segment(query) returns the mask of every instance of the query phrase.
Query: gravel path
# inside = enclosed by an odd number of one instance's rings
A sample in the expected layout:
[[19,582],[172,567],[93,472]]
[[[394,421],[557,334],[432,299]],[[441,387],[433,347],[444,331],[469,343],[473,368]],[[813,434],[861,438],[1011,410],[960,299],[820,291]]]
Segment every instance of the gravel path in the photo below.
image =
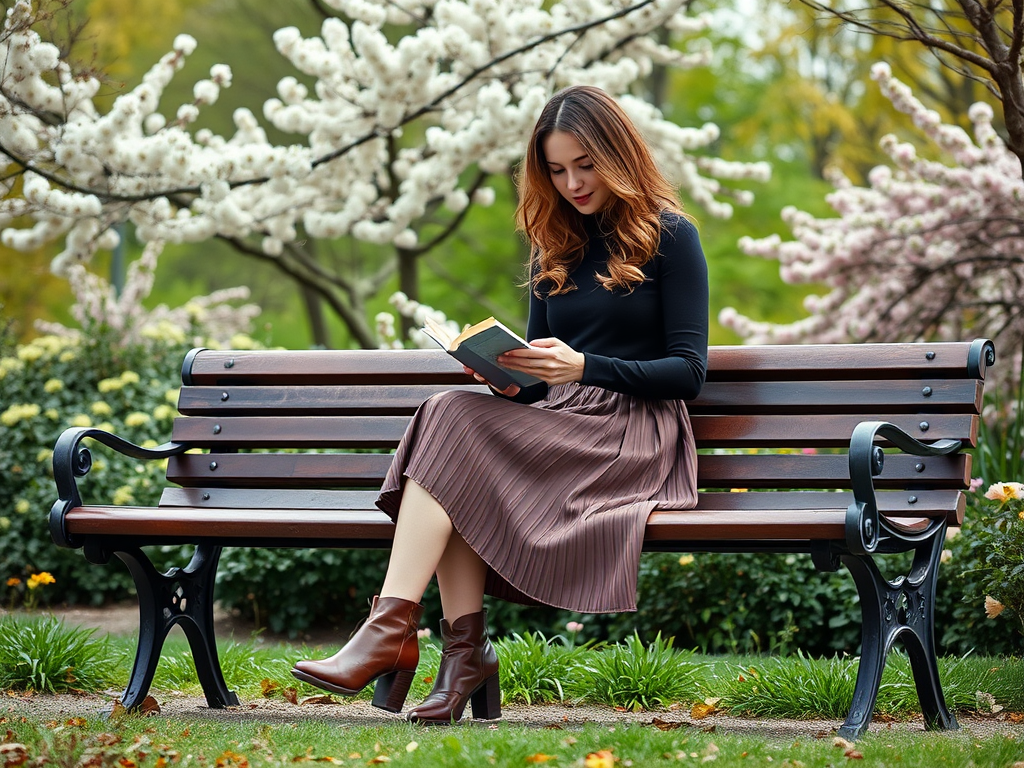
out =
[[[647,725],[663,729],[688,728],[708,732],[758,736],[776,739],[811,738],[831,738],[842,723],[837,720],[799,720],[734,717],[722,713],[695,720],[687,710],[632,713],[594,705],[513,705],[504,707],[501,721],[464,721],[464,725],[500,728],[503,724],[570,729],[591,723],[612,727],[630,723]],[[224,722],[290,723],[305,720],[327,720],[350,726],[376,726],[403,722],[403,715],[390,714],[373,707],[366,700],[340,701],[325,697],[313,697],[294,705],[280,698],[244,701],[241,706],[210,710],[203,697],[159,693],[155,695],[161,711],[153,716],[168,718],[205,719]],[[116,695],[47,695],[13,696],[9,694],[0,711],[37,718],[59,720],[83,716],[95,716],[109,709]],[[941,735],[950,738],[987,738],[997,735],[1005,735],[1024,741],[1024,724],[997,717],[960,717],[960,731]],[[923,720],[919,718],[909,721],[872,723],[871,733],[904,732],[924,732]]]

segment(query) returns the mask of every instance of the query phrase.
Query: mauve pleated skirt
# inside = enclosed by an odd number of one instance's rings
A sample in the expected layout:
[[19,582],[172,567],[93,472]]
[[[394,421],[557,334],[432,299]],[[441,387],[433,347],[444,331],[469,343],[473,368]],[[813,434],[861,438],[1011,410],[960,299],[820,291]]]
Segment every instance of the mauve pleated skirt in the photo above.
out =
[[654,509],[688,509],[696,505],[696,453],[688,413],[682,401],[643,399],[587,385],[567,384],[551,387],[545,400],[527,405],[480,393],[446,392],[428,399],[417,412],[398,447],[376,504],[393,519],[397,519],[404,480],[409,477],[430,492],[448,513],[456,530],[489,566],[486,593],[519,603],[539,603],[585,613],[635,611],[638,568],[646,521]]

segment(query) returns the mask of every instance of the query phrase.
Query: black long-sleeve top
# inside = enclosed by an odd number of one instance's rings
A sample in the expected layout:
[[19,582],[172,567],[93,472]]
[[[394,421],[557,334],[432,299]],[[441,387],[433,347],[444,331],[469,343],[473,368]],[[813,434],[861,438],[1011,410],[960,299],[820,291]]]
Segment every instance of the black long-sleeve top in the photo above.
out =
[[[645,281],[630,292],[622,289],[606,290],[597,280],[598,273],[605,273],[609,252],[592,216],[586,217],[589,242],[581,262],[569,275],[577,290],[539,299],[531,289],[527,341],[554,336],[585,356],[585,367],[581,383],[645,398],[690,400],[698,395],[706,376],[709,300],[707,266],[696,228],[681,215],[665,212],[658,254],[643,267]],[[535,402],[546,395],[546,383],[524,389],[513,399],[520,402]]]

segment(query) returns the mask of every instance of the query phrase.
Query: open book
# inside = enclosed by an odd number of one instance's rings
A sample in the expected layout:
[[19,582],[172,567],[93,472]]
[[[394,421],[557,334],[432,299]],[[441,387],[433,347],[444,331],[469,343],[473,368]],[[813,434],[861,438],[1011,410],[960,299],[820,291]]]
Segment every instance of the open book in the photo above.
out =
[[493,317],[467,328],[458,335],[428,317],[422,331],[458,360],[482,376],[497,389],[503,391],[514,383],[524,388],[541,382],[541,379],[525,373],[505,368],[498,364],[497,357],[504,352],[518,348],[526,348],[530,345],[522,338]]

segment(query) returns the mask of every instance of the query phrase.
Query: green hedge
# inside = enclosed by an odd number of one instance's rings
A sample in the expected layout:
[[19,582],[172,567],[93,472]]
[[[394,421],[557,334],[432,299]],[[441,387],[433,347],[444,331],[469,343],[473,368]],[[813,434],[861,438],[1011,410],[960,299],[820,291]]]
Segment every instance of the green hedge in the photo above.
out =
[[[85,562],[81,552],[59,549],[50,542],[46,516],[55,496],[50,465],[52,446],[63,428],[75,425],[96,425],[146,446],[168,439],[180,379],[179,370],[187,345],[173,338],[153,340],[145,349],[118,350],[96,338],[76,342],[45,336],[19,348],[0,346],[0,387],[4,394],[0,420],[0,578],[21,582],[6,588],[5,604],[23,600],[28,576],[46,570],[57,582],[39,589],[41,602],[95,604],[131,597],[132,586],[126,569],[116,561],[102,568]],[[492,602],[489,606],[491,623],[500,634],[538,630],[558,634],[570,620],[584,623],[581,639],[624,639],[636,631],[648,641],[658,634],[675,637],[676,647],[709,651],[804,650],[813,653],[856,652],[859,635],[859,612],[854,584],[847,573],[817,573],[806,555],[698,554],[691,556],[648,554],[641,561],[638,613],[585,617],[558,610]],[[217,594],[222,603],[277,631],[299,632],[321,622],[352,625],[365,614],[367,604],[382,580],[388,553],[379,551],[227,549],[222,557]],[[984,506],[971,509],[963,534],[949,542],[950,558],[944,567],[936,612],[943,653],[1008,653],[1019,649],[1019,638],[1005,620],[985,620],[970,544],[972,525],[984,525]],[[138,463],[93,443],[94,469],[80,484],[86,502],[155,505],[164,483],[162,462]],[[188,553],[178,547],[151,552],[159,567],[186,564]],[[440,616],[434,588],[425,598],[427,626],[436,626]]]

